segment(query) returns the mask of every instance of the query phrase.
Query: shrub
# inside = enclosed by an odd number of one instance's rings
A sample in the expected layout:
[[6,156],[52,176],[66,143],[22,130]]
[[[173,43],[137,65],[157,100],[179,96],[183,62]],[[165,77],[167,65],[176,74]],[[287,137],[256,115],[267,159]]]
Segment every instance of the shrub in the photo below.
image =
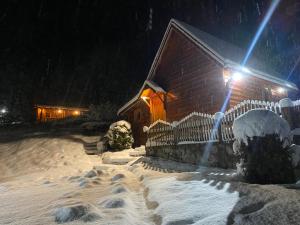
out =
[[267,135],[263,137],[253,137],[247,139],[248,145],[243,142],[236,144],[234,150],[236,155],[240,158],[240,162],[238,165],[238,171],[245,179],[247,181],[251,183],[267,184],[276,183],[290,183],[295,182],[295,177],[292,165],[291,157],[287,147],[282,147],[284,146],[283,142],[277,134],[273,134],[271,135]]
[[132,136],[131,125],[127,121],[121,120],[110,125],[109,129],[104,138],[106,139],[109,145],[112,149],[119,150],[127,149],[131,148],[134,141],[133,137]]

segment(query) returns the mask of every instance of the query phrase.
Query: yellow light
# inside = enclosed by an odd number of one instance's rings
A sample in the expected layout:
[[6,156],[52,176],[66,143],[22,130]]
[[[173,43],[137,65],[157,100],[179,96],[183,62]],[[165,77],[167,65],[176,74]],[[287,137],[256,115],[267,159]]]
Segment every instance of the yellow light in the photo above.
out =
[[57,112],[60,114],[61,112],[62,114],[62,110],[60,108]]
[[149,99],[149,97],[143,96],[141,96],[141,99],[145,101],[148,99]]
[[81,113],[78,111],[74,111],[74,115],[79,115]]

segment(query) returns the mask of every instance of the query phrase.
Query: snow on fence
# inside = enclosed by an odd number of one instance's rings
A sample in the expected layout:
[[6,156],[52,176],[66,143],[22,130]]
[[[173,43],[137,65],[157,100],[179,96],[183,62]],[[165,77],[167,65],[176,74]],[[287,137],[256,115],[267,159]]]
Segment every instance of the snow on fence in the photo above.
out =
[[154,146],[171,145],[178,144],[201,143],[211,141],[217,141],[218,137],[217,130],[213,129],[215,123],[215,119],[212,115],[193,112],[179,122],[175,122],[171,124],[161,120],[159,120],[152,124],[147,130],[147,146]]
[[293,101],[294,109],[296,112],[300,112],[300,100],[295,100],[297,101]]
[[[203,143],[213,141],[221,141],[226,142],[234,140],[234,137],[232,128],[234,120],[248,111],[254,109],[267,109],[272,111],[281,116],[282,112],[279,103],[256,100],[246,100],[225,112],[220,124],[220,133],[218,133],[218,127],[214,125],[217,122],[213,115],[195,112],[190,114],[178,122],[174,122],[171,124],[161,120],[159,120],[152,124],[147,130],[148,139],[146,144],[147,146],[170,145],[182,144]],[[300,100],[298,100],[293,102],[293,108],[295,113],[300,117]],[[222,138],[218,136],[221,134]]]
[[157,121],[150,125],[148,129],[147,130],[147,145],[150,146],[172,145],[174,144],[174,137],[173,126],[169,123],[161,120],[157,120]]
[[281,114],[281,109],[278,103],[264,101],[254,100],[246,100],[238,104],[224,113],[224,116],[221,122],[221,126],[222,140],[226,142],[226,141],[230,141],[234,139],[232,128],[234,120],[239,116],[242,115],[248,111],[254,109],[267,109],[272,111],[279,115]]
[[193,112],[183,119],[177,123],[173,130],[174,130],[176,143],[179,144],[198,143],[212,141],[217,141],[218,139],[217,131],[214,127],[215,121],[214,117],[212,115],[194,112]]

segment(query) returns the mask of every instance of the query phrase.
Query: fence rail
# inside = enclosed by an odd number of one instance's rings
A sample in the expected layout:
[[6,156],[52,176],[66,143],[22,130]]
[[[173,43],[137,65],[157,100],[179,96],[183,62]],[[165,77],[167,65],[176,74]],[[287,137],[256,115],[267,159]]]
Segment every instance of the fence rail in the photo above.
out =
[[[174,145],[181,144],[204,143],[213,141],[214,142],[220,141],[227,142],[234,140],[233,130],[232,128],[234,120],[248,111],[254,109],[267,109],[281,116],[282,114],[282,110],[279,103],[255,100],[246,100],[225,112],[223,117],[220,121],[213,115],[195,112],[190,114],[178,122],[169,123],[161,120],[159,120],[152,124],[146,129],[147,135],[147,146],[151,146]],[[300,100],[292,102],[294,111],[300,116]],[[220,127],[220,133],[218,130]]]

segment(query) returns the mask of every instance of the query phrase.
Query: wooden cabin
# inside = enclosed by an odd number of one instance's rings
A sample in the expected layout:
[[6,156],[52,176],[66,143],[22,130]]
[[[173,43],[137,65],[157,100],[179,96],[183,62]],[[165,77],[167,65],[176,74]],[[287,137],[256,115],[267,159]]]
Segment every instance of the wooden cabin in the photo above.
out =
[[[286,81],[276,72],[269,68],[261,61],[251,57],[245,66],[241,66],[241,62],[246,52],[238,47],[217,38],[185,23],[172,19],[167,28],[146,80],[136,96],[119,109],[118,114],[128,120],[132,125],[136,146],[146,143],[146,137],[143,131],[143,126],[147,126],[159,119],[164,120],[169,122],[178,121],[193,111],[213,114],[223,109],[227,109],[232,107],[244,100],[260,100],[277,101],[287,96],[289,92],[298,91],[297,86],[293,83]],[[224,102],[228,103],[224,107]]]
[[77,117],[85,114],[89,110],[86,108],[71,107],[59,106],[39,105],[37,105],[35,106],[36,110],[36,121],[41,122],[46,122],[56,120],[64,119],[70,117]]

